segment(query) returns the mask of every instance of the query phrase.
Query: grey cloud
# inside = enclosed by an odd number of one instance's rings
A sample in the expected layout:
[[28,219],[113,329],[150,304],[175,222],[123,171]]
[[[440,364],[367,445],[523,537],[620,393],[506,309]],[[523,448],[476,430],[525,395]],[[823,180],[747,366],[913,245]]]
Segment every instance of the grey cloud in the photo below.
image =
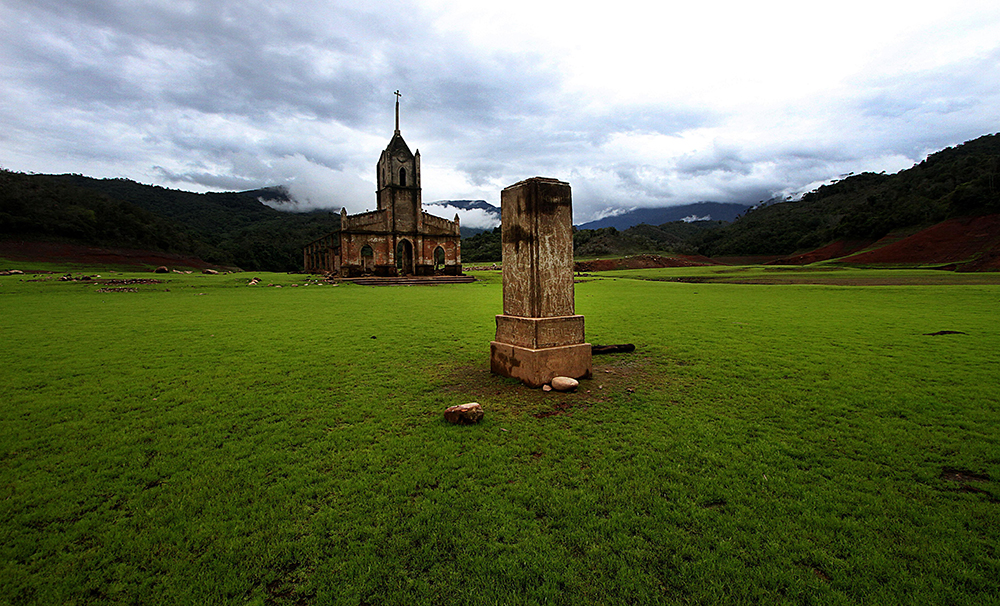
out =
[[602,144],[613,133],[637,133],[667,135],[675,135],[692,129],[712,126],[718,123],[720,116],[705,110],[681,107],[666,108],[652,104],[620,107],[606,113],[585,115],[576,121],[581,131],[589,133],[588,139],[595,144]]
[[741,150],[734,147],[725,147],[713,146],[710,150],[697,154],[690,154],[680,157],[676,163],[676,169],[679,173],[694,176],[702,176],[714,173],[730,173],[738,175],[747,175],[751,173],[753,166],[753,162],[744,158]]
[[193,184],[232,191],[238,191],[254,189],[260,186],[260,179],[244,178],[229,174],[217,174],[206,172],[186,172],[182,173],[171,171],[160,166],[154,166],[153,170],[161,178],[172,183],[184,183]]
[[673,195],[670,183],[672,175],[666,168],[647,164],[619,164],[611,168],[617,180],[619,187],[629,195],[629,199],[639,206],[649,205],[650,201],[655,201],[659,205],[666,205]]
[[[368,51],[337,36],[324,33],[304,16],[296,18],[268,16],[267,5],[254,3],[197,3],[191,12],[133,3],[76,3],[64,6],[45,3],[24,10],[37,31],[19,41],[21,60],[33,65],[33,81],[41,88],[115,105],[139,101],[149,104],[177,105],[208,113],[227,113],[256,116],[291,108],[322,118],[361,126],[368,124],[371,113],[366,106],[372,87]],[[323,54],[339,65],[328,74],[319,73],[316,59]],[[365,20],[349,24],[363,33]]]
[[477,186],[485,185],[502,176],[504,165],[498,162],[482,161],[476,161],[472,162],[461,162],[456,165],[456,169],[465,174],[471,183]]
[[720,189],[720,194],[715,201],[748,204],[752,205],[760,202],[769,200],[779,195],[780,189],[786,185],[775,180],[768,185],[757,185],[741,183],[738,187],[724,187]]

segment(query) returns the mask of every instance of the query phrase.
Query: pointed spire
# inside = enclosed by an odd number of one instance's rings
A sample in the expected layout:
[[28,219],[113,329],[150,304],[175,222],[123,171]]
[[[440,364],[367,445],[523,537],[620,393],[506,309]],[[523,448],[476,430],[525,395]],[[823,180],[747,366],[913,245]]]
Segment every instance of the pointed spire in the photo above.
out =
[[399,121],[399,99],[401,95],[400,91],[397,89],[394,94],[396,95],[395,110],[395,134],[400,134]]

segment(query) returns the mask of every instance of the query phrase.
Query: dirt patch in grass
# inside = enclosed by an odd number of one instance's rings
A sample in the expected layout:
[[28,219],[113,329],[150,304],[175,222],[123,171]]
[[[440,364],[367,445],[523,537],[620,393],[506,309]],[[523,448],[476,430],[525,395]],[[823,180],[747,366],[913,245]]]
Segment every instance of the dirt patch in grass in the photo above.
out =
[[742,266],[745,265],[762,265],[782,258],[786,255],[749,255],[745,256],[723,256],[713,257],[712,260],[718,264]]
[[812,571],[816,577],[823,581],[828,582],[832,579],[825,571],[817,567],[813,567]]
[[940,475],[941,479],[959,484],[958,490],[961,492],[984,495],[990,503],[1000,503],[1000,500],[990,491],[976,485],[990,482],[990,478],[987,474],[982,474],[963,469],[944,467]]
[[163,283],[163,280],[153,279],[103,279],[97,281],[100,283],[106,285],[142,285],[159,284]]
[[583,411],[595,405],[608,402],[614,397],[627,397],[648,388],[652,380],[651,364],[646,358],[632,354],[614,354],[595,358],[593,378],[581,380],[578,388],[572,392],[546,392],[540,388],[532,389],[515,380],[492,374],[488,368],[476,366],[458,367],[449,373],[448,381],[443,387],[444,392],[461,394],[469,402],[479,402],[487,412],[500,411],[514,415],[529,414],[540,419]]
[[578,272],[660,268],[679,267],[694,267],[717,264],[707,257],[691,256],[664,257],[658,255],[646,254],[613,259],[599,259],[591,261],[582,261],[574,263],[574,271]]
[[[869,251],[842,258],[841,262],[855,264],[930,264],[962,263],[984,254],[994,257],[1000,250],[1000,213],[977,217],[954,219],[942,222],[897,241]],[[980,267],[977,271],[1000,270],[1000,265],[991,267],[988,262],[985,267]]]
[[768,264],[793,265],[804,265],[834,259],[858,252],[874,244],[874,240],[839,240],[825,246],[812,251],[782,258],[768,262]]
[[955,482],[986,482],[991,479],[986,475],[973,472],[968,470],[946,467],[942,469],[941,477],[942,479]]

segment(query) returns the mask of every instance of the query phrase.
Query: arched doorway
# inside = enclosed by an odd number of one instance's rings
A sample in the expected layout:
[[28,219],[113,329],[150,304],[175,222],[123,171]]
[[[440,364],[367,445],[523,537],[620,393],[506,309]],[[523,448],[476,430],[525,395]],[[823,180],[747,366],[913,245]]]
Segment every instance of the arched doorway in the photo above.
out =
[[409,240],[404,239],[398,242],[396,249],[396,262],[397,270],[400,275],[408,275],[413,274],[413,248]]
[[361,258],[362,272],[369,275],[374,269],[374,255],[372,247],[366,244],[361,250]]
[[445,251],[442,246],[437,246],[434,251],[433,262],[434,260],[434,272],[442,271],[444,269],[446,257],[445,255]]

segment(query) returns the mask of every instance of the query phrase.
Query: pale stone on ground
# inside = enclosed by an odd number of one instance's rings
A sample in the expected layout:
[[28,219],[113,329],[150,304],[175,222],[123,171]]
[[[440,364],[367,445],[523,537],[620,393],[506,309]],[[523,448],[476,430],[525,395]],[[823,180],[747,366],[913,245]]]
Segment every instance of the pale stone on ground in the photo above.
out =
[[552,379],[551,383],[552,389],[563,392],[572,390],[578,387],[579,383],[576,379],[561,376],[557,376]]
[[474,402],[465,404],[453,406],[445,410],[444,414],[445,420],[450,423],[468,425],[478,423],[484,416],[484,412],[480,404]]

